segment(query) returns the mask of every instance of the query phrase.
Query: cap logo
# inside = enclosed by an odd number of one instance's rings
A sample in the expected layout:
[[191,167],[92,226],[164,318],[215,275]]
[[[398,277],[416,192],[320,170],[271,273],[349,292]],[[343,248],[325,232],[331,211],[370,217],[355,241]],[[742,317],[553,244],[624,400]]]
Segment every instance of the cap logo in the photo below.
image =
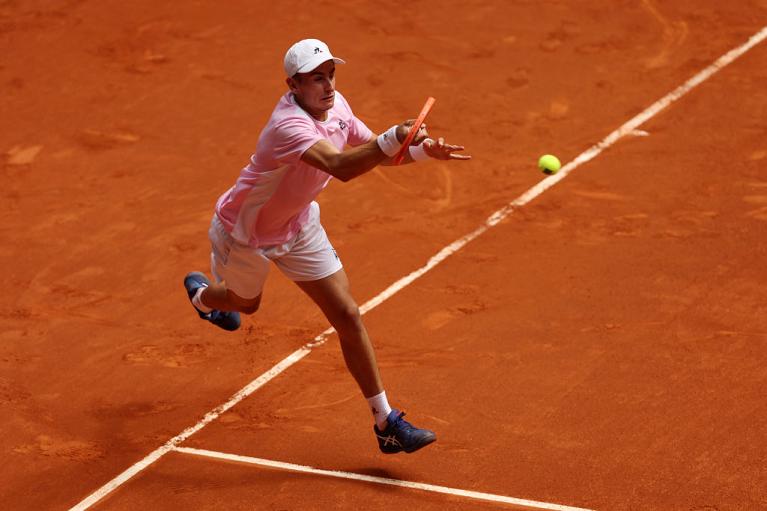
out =
[[318,47],[317,46],[314,50],[314,54],[322,53],[323,51]]

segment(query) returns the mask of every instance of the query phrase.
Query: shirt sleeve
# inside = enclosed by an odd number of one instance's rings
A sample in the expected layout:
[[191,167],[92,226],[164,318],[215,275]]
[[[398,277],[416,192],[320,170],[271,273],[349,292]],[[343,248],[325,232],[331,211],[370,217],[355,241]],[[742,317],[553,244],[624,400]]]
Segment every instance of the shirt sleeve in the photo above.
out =
[[337,92],[337,96],[343,103],[349,123],[349,129],[348,133],[347,144],[351,146],[356,146],[364,144],[368,142],[374,134],[364,123],[354,115],[349,104],[344,96]]
[[304,152],[323,138],[317,131],[312,123],[306,119],[300,118],[291,118],[281,123],[274,128],[273,151],[274,159],[290,164],[297,164]]
[[349,130],[348,144],[352,146],[360,145],[368,142],[374,135],[372,131],[359,119],[355,116],[353,116]]

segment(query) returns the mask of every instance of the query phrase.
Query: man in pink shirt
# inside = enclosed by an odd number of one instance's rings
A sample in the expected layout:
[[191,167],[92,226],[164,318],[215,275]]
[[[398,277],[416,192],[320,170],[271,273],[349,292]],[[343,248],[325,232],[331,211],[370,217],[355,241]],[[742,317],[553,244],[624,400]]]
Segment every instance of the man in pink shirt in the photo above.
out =
[[[358,307],[349,290],[349,280],[320,222],[319,205],[313,200],[333,177],[346,181],[361,175],[380,164],[388,165],[399,150],[413,121],[393,126],[377,137],[353,113],[346,100],[335,88],[335,65],[345,63],[331,54],[327,45],[317,39],[306,39],[295,44],[287,51],[284,62],[289,90],[279,101],[259,138],[257,149],[233,186],[219,198],[209,232],[212,246],[211,266],[215,284],[200,272],[190,272],[184,279],[185,290],[200,317],[226,330],[236,330],[240,325],[240,313],[253,314],[258,308],[271,261],[316,302],[338,333],[347,366],[369,404],[376,422],[374,430],[383,453],[412,452],[436,440],[433,432],[415,427],[402,418],[404,414],[389,406],[379,373],[372,345],[362,321]],[[423,127],[406,153],[404,163],[432,158],[465,160],[471,157],[456,153],[464,148],[427,138]]]

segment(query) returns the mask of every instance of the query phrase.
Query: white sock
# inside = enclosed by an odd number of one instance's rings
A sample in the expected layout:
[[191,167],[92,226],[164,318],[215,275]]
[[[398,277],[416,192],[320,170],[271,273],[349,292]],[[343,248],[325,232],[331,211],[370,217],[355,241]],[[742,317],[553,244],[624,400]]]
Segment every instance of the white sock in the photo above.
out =
[[382,391],[380,394],[367,398],[369,405],[374,416],[377,427],[382,430],[386,424],[386,420],[391,410],[391,408],[388,402],[385,391]]
[[210,313],[213,309],[203,304],[201,298],[201,293],[205,290],[207,286],[203,285],[197,291],[192,300],[193,305],[203,313],[205,314]]

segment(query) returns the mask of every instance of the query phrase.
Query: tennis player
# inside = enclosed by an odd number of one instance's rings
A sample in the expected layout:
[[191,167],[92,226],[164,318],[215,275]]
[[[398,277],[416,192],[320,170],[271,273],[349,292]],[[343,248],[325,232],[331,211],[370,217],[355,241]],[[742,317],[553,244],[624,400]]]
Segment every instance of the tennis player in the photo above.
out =
[[[212,282],[201,272],[187,273],[184,283],[189,298],[201,318],[225,330],[236,330],[240,325],[240,313],[254,314],[261,303],[262,290],[272,262],[317,304],[338,333],[346,365],[359,386],[372,411],[380,450],[385,453],[413,452],[435,441],[437,436],[431,431],[415,427],[403,419],[404,413],[390,407],[381,379],[372,345],[349,287],[347,275],[320,222],[320,207],[314,199],[333,176],[345,182],[364,174],[380,164],[387,165],[398,152],[413,122],[406,121],[377,136],[354,115],[347,101],[335,88],[336,65],[345,62],[333,56],[325,43],[315,39],[305,39],[294,44],[285,55],[284,64],[289,90],[280,99],[260,135],[255,152],[234,185],[218,199],[210,228]],[[403,163],[430,159],[465,160],[471,157],[460,153],[463,147],[429,139],[425,127],[416,134]]]

